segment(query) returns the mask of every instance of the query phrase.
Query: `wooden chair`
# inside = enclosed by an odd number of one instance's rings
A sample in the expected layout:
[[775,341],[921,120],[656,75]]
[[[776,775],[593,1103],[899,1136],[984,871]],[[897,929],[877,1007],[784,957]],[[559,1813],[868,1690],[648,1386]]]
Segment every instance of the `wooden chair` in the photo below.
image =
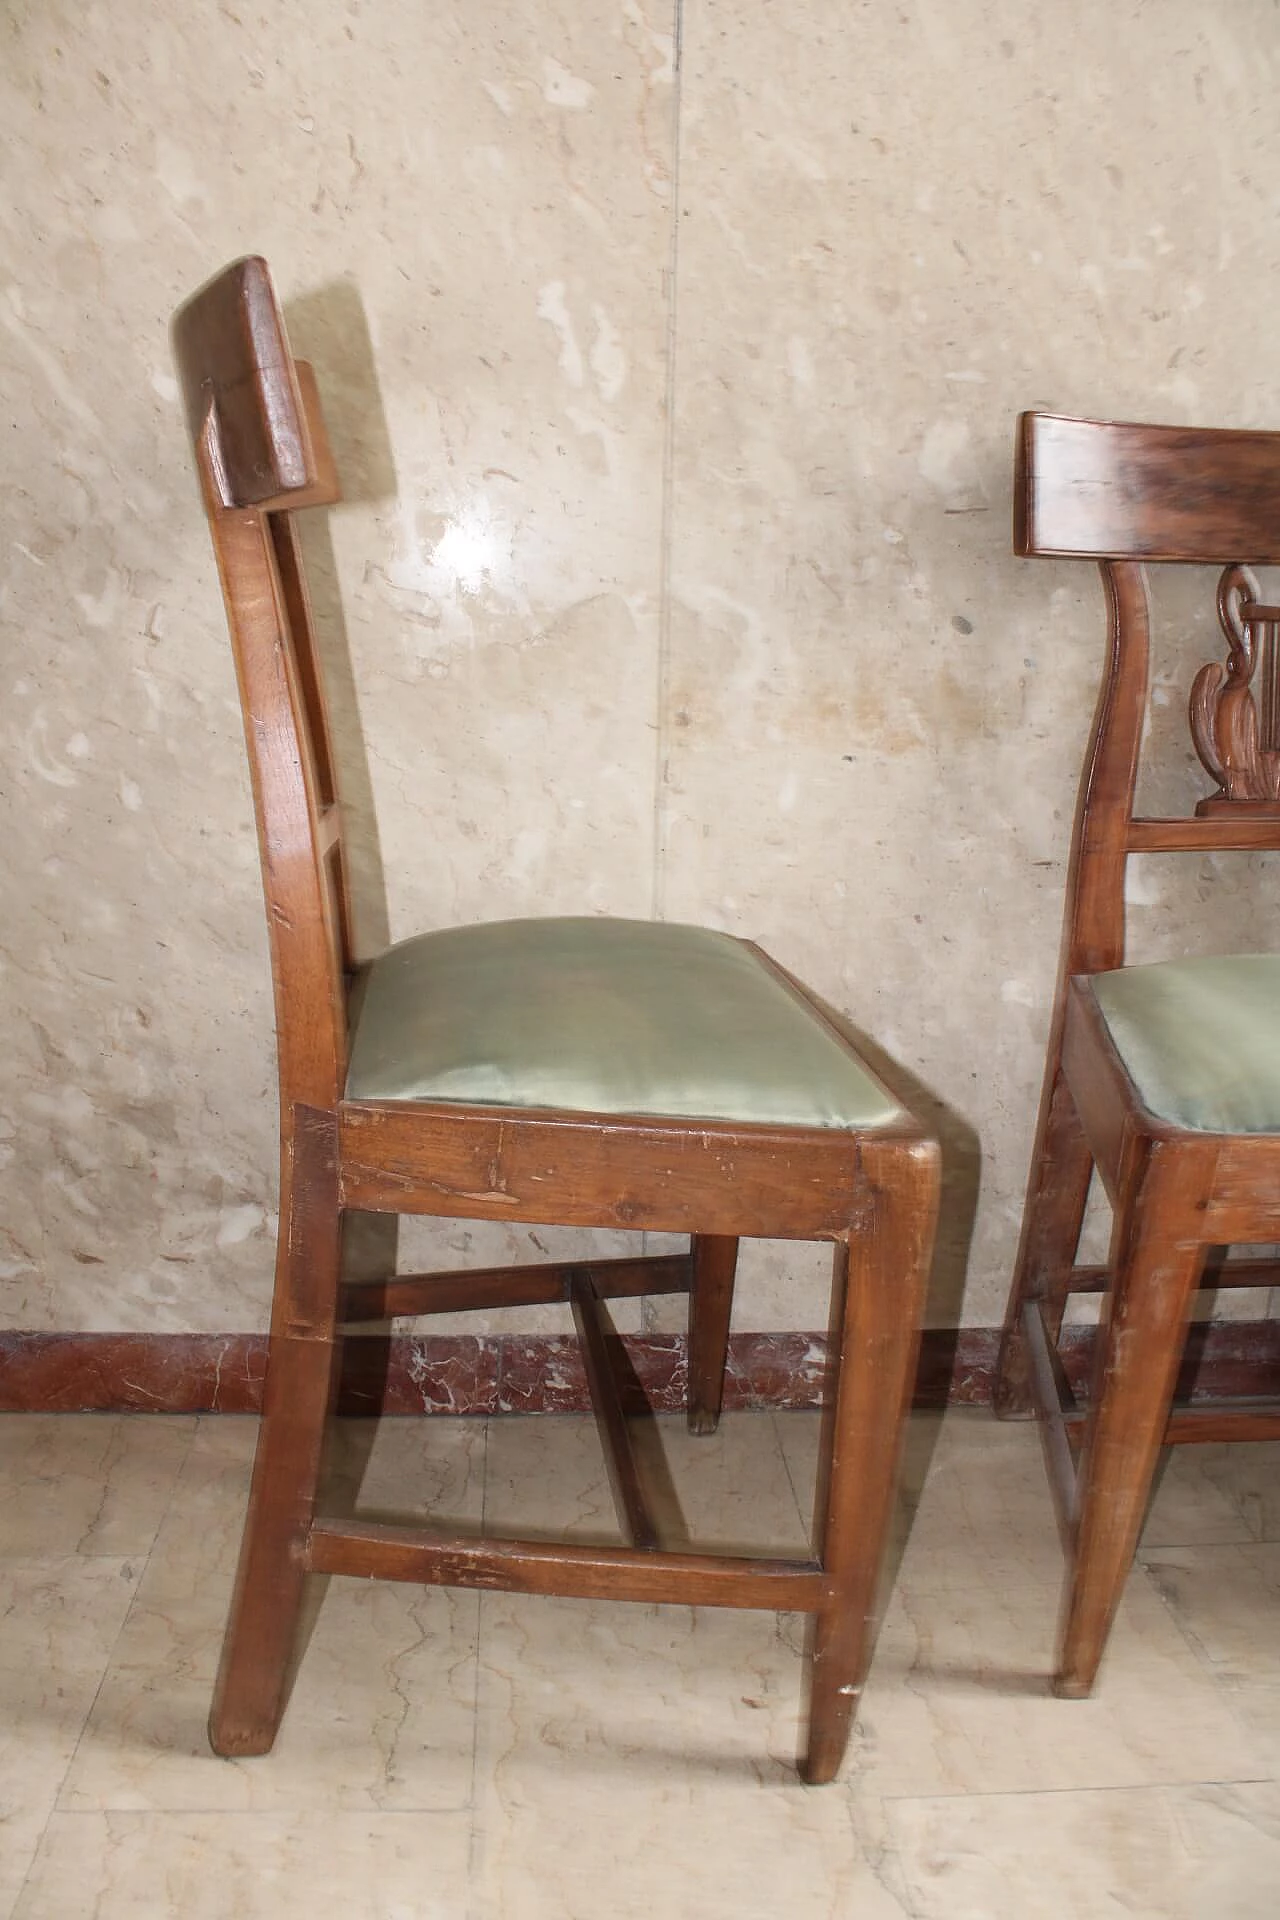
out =
[[[1125,967],[1124,871],[1130,854],[1280,847],[1280,745],[1276,671],[1280,607],[1265,605],[1249,564],[1280,564],[1280,433],[1218,431],[1095,422],[1026,413],[1018,423],[1014,542],[1018,554],[1099,561],[1109,614],[1108,656],[1075,817],[1059,982],[1018,1262],[1006,1325],[996,1403],[1006,1416],[1037,1410],[1069,1563],[1056,1691],[1071,1698],[1090,1692],[1138,1538],[1163,1442],[1280,1437],[1280,1403],[1173,1405],[1193,1297],[1209,1271],[1214,1285],[1274,1284],[1280,1273],[1273,1262],[1220,1258],[1230,1248],[1280,1240],[1280,956],[1260,954]],[[1134,812],[1148,689],[1147,561],[1209,564],[1221,570],[1216,596],[1228,661],[1203,666],[1190,692],[1191,736],[1216,789],[1186,818],[1148,818]],[[1068,1295],[1102,1288],[1106,1291],[1087,1407],[1077,1406],[1062,1361],[1061,1332]],[[1107,1268],[1075,1265],[1092,1170],[1096,1168],[1112,1206],[1113,1228]]]
[[[321,1572],[563,1595],[802,1611],[812,1616],[805,1779],[827,1782],[839,1768],[871,1650],[869,1625],[914,1357],[937,1200],[937,1148],[865,1066],[812,999],[756,947],[710,930],[593,918],[499,923],[427,933],[358,965],[352,947],[332,754],[293,511],[340,497],[311,369],[292,360],[265,262],[248,258],[224,270],[177,313],[173,338],[234,647],[256,807],[275,987],[280,1082],[281,1221],[263,1418],[240,1566],[209,1731],[220,1754],[267,1752],[281,1717],[305,1574]],[[572,1308],[626,1543],[615,1548],[461,1536],[319,1516],[315,1505],[323,1433],[333,1394],[340,1322],[555,1301]],[[711,1432],[720,1412],[738,1236],[830,1240],[835,1253],[825,1447],[812,1558],[788,1561],[664,1551],[648,1513],[615,1377],[607,1299],[676,1290],[689,1292],[688,1420],[695,1433]],[[597,1263],[405,1276],[342,1284],[339,1233],[346,1209],[689,1234],[688,1253]]]

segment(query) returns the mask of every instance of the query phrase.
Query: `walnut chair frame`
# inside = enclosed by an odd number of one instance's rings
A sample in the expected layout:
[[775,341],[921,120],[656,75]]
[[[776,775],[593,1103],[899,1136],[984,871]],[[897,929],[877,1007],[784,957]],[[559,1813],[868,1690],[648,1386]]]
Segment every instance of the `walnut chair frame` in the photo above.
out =
[[[233,1604],[210,1723],[212,1746],[226,1756],[269,1751],[283,1710],[305,1576],[314,1572],[561,1595],[802,1611],[810,1616],[808,1734],[800,1768],[807,1782],[829,1781],[840,1766],[870,1656],[873,1607],[905,1411],[910,1397],[938,1193],[937,1146],[899,1107],[894,1123],[863,1132],[431,1101],[348,1099],[349,987],[358,974],[344,872],[342,829],[322,684],[293,512],[337,501],[339,491],[311,368],[292,359],[265,263],[248,258],[219,274],[175,316],[174,345],[235,654],[256,808],[275,989],[280,1091],[281,1222],[262,1425]],[[436,1534],[414,1527],[324,1517],[316,1510],[322,1439],[333,1401],[342,1325],[397,1316],[555,1301],[572,1306],[626,1544],[615,1547]],[[713,1430],[720,1412],[738,1238],[751,1235],[830,1241],[835,1257],[824,1449],[811,1557],[784,1561],[664,1550],[649,1514],[623,1416],[604,1301],[622,1296],[685,1290],[689,1296],[688,1422],[695,1433]],[[391,1276],[377,1282],[343,1282],[341,1224],[349,1209],[688,1234],[689,1252],[591,1264]],[[835,1034],[820,1009],[804,997],[810,1016]]]
[[[1134,853],[1280,848],[1280,762],[1276,698],[1280,608],[1265,605],[1250,566],[1280,564],[1280,434],[1168,428],[1024,414],[1017,433],[1014,544],[1019,555],[1094,560],[1100,565],[1110,623],[1106,666],[1081,783],[1070,859],[1061,961],[1041,1107],[996,1391],[997,1411],[1009,1417],[1036,1411],[1069,1564],[1055,1690],[1067,1698],[1090,1693],[1137,1543],[1163,1443],[1280,1437],[1280,1402],[1174,1402],[1193,1300],[1199,1286],[1270,1286],[1280,1279],[1275,1262],[1223,1254],[1280,1239],[1280,1132],[1224,1132],[1175,1122],[1150,1110],[1098,1001],[1097,978],[1125,966],[1125,870]],[[1187,818],[1146,818],[1134,809],[1148,697],[1150,621],[1145,562],[1195,563],[1221,569],[1217,600],[1229,663],[1205,665],[1191,689],[1190,718],[1196,749],[1218,788]],[[1087,1403],[1081,1407],[1067,1380],[1060,1343],[1068,1296],[1102,1290],[1105,1294]],[[1113,1209],[1112,1247],[1105,1267],[1076,1264],[1082,1224],[1095,1168]]]

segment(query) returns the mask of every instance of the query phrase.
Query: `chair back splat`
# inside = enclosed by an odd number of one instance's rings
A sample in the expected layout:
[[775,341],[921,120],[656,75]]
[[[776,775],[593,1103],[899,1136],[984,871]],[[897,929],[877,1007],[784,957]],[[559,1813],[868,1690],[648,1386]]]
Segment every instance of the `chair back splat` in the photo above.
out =
[[[1085,766],[1068,889],[1066,977],[1120,966],[1124,955],[1124,862],[1132,852],[1265,848],[1280,844],[1279,784],[1261,767],[1247,715],[1261,693],[1260,717],[1276,737],[1275,627],[1248,566],[1280,563],[1280,465],[1275,434],[1145,426],[1024,413],[1019,422],[1015,461],[1014,546],[1020,556],[1097,560],[1109,610],[1110,648]],[[1144,561],[1210,565],[1222,570],[1217,603],[1228,649],[1228,665],[1207,664],[1196,678],[1191,701],[1192,738],[1221,791],[1200,803],[1194,821],[1135,818],[1134,803],[1149,689],[1150,610]]]
[[[807,991],[751,943],[706,929],[582,916],[435,929],[358,965],[352,947],[335,768],[293,512],[339,499],[313,374],[292,358],[265,263],[251,258],[229,266],[176,315],[173,339],[237,665],[254,791],[275,985],[281,1104],[280,1230],[264,1410],[237,1581],[210,1722],[211,1743],[222,1754],[265,1754],[280,1722],[307,1574],[327,1572],[532,1593],[807,1611],[813,1624],[805,1663],[810,1707],[800,1769],[808,1782],[831,1780],[841,1762],[872,1647],[869,1626],[914,1362],[938,1197],[937,1147]],[[572,1317],[618,1511],[617,1546],[475,1536],[318,1512],[322,1436],[335,1393],[341,1326],[399,1315],[554,1303]],[[737,1251],[742,1235],[827,1241],[835,1252],[825,1426],[809,1556],[755,1559],[663,1545],[621,1383],[630,1372],[606,1311],[610,1298],[677,1291],[688,1295],[687,1423],[695,1435],[713,1431],[722,1410]],[[356,1210],[688,1235],[684,1253],[344,1281],[341,1263],[343,1213]]]
[[[1174,1406],[1192,1296],[1200,1284],[1272,1286],[1280,1277],[1275,1260],[1223,1258],[1231,1246],[1280,1242],[1280,956],[1257,954],[1125,966],[1125,872],[1134,853],[1280,849],[1280,606],[1267,604],[1252,568],[1280,564],[1280,433],[1151,426],[1023,414],[1016,439],[1014,547],[1023,556],[1096,560],[1105,588],[1109,635],[1105,668],[1080,787],[1070,860],[1060,966],[1041,1109],[997,1387],[997,1409],[1010,1416],[1037,1410],[1071,1568],[1058,1676],[1064,1695],[1090,1691],[1140,1526],[1162,1441],[1280,1436],[1280,1406]],[[1190,736],[1213,787],[1186,817],[1151,817],[1135,810],[1150,678],[1151,621],[1145,566],[1154,561],[1214,567],[1224,659],[1204,663],[1188,690]],[[1069,1295],[1102,1289],[1106,1296],[1089,1392],[1083,1404],[1068,1381],[1069,1349],[1060,1340]],[[1077,1264],[1078,1241],[1095,1169],[1114,1208],[1111,1256],[1105,1268]]]
[[174,324],[174,345],[234,650],[253,788],[274,979],[282,1113],[286,1121],[297,1103],[333,1108],[340,1096],[346,1072],[346,991],[354,965],[332,745],[294,509],[337,502],[340,495],[312,371],[291,357],[264,262],[249,258],[221,276],[183,310]]

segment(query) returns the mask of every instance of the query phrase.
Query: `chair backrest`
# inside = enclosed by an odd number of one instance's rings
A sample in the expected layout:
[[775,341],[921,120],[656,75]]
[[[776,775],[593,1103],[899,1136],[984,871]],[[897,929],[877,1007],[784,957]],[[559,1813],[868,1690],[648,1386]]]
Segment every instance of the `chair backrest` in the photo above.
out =
[[331,1108],[341,1096],[346,1067],[346,990],[354,958],[332,750],[319,660],[293,509],[334,502],[340,495],[311,368],[293,360],[266,263],[249,257],[226,268],[181,308],[173,321],[173,342],[233,643],[255,803],[275,988],[281,1102],[286,1134],[295,1103]]
[[[1280,848],[1280,704],[1277,699],[1280,607],[1265,605],[1250,565],[1280,564],[1280,434],[1099,422],[1026,412],[1017,425],[1013,545],[1021,555],[1094,559],[1100,564],[1109,612],[1109,652],[1080,790],[1070,868],[1063,966],[1068,974],[1098,972],[1124,963],[1124,864],[1133,852]],[[1149,686],[1150,611],[1144,564],[1151,561],[1212,565],[1220,570],[1216,597],[1226,660],[1203,665],[1189,692],[1189,720],[1196,751],[1216,786],[1188,818],[1156,819],[1135,815],[1135,797]]]

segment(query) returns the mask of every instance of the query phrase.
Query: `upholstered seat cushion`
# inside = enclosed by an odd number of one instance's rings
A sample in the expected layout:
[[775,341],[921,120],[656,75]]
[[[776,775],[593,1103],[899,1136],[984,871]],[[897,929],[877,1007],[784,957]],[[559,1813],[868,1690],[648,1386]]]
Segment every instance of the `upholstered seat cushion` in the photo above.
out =
[[435,932],[398,944],[370,965],[357,989],[347,1094],[350,1099],[441,1101],[843,1129],[879,1127],[901,1117],[901,1108],[745,944],[722,933],[677,925],[586,917],[503,922]]
[[1162,1119],[1199,1132],[1280,1133],[1280,956],[1248,955],[1173,961],[1103,973],[1089,982],[1115,1045],[1148,1111]]

